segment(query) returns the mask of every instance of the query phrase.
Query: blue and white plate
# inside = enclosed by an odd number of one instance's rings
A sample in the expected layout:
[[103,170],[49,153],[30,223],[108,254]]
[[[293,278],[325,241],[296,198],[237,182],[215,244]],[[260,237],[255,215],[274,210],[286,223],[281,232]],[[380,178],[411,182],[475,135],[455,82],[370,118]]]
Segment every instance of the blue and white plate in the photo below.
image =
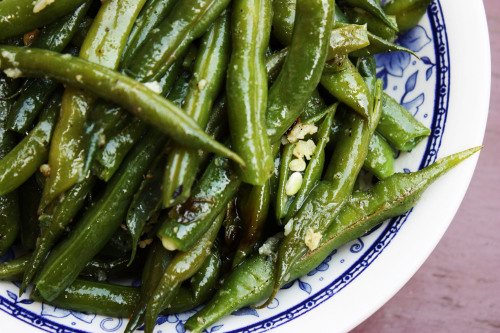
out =
[[[283,288],[268,308],[261,310],[246,308],[236,312],[209,328],[207,332],[283,332],[313,330],[320,332],[345,332],[354,327],[374,312],[393,296],[416,271],[434,248],[454,216],[469,184],[477,159],[476,155],[453,170],[435,183],[412,211],[400,217],[392,219],[370,233],[333,252],[318,268]],[[402,172],[415,171],[430,164],[438,158],[481,144],[486,124],[490,86],[490,58],[487,26],[482,2],[463,0],[438,0],[431,4],[426,15],[417,27],[399,37],[397,42],[418,54],[421,60],[404,53],[385,54],[377,56],[378,74],[384,81],[384,88],[432,131],[431,136],[410,153],[401,153],[396,159],[396,170]],[[0,285],[0,331],[12,332],[16,329],[25,332],[122,332],[127,320],[73,312],[30,301],[26,295],[18,297],[18,284],[3,281]],[[183,324],[194,312],[160,317],[155,332],[185,332]],[[475,25],[464,23],[464,17]]]

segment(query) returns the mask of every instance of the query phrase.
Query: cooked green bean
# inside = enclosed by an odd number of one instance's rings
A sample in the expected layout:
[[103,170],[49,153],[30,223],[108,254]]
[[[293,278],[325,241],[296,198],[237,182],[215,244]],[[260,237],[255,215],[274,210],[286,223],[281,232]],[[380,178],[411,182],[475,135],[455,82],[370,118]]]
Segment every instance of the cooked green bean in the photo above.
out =
[[130,258],[130,262],[133,261],[136,253],[139,240],[143,232],[147,222],[151,219],[153,215],[159,212],[161,208],[161,199],[162,193],[160,185],[162,180],[164,170],[164,166],[166,159],[164,154],[160,154],[156,159],[147,173],[145,178],[134,196],[131,204],[127,212],[126,221],[126,226],[132,237],[132,252]]
[[341,102],[345,104],[357,112],[366,119],[369,119],[372,112],[373,105],[370,96],[370,92],[365,82],[354,66],[348,58],[344,56],[340,66],[339,64],[340,70],[336,72],[332,71],[324,72],[321,78],[321,84],[330,93]]
[[377,178],[381,180],[386,178],[390,176],[394,173],[394,151],[392,147],[377,132],[372,136],[368,150],[367,156],[363,165],[364,169],[374,174]]
[[6,262],[0,264],[0,280],[13,281],[19,280],[22,277],[25,270],[28,265],[30,258],[30,253],[24,255]]
[[158,316],[163,308],[164,304],[169,304],[175,296],[182,282],[192,277],[201,267],[210,253],[220,228],[226,212],[222,211],[214,220],[209,228],[203,236],[188,250],[184,252],[178,252],[172,260],[167,266],[164,273],[155,290],[151,296],[147,306],[144,320],[146,333],[152,333]]
[[175,255],[174,252],[166,250],[157,238],[150,247],[148,253],[142,274],[142,279],[140,291],[138,298],[129,315],[129,321],[125,329],[125,333],[131,333],[137,329],[143,322],[147,304],[162,277],[165,270]]
[[[358,25],[352,25],[338,26],[336,22],[334,25],[335,29],[331,33],[328,49],[328,54],[326,59],[330,60],[337,56],[344,55],[369,45],[366,26]],[[273,35],[284,45],[289,45],[291,41],[293,30],[295,15],[296,0],[273,0]],[[335,9],[335,15],[342,11]]]
[[[292,268],[289,276],[284,283],[291,281],[307,273],[318,266],[333,250],[344,244],[361,236],[378,224],[389,218],[400,215],[413,207],[426,189],[439,177],[481,148],[474,148],[445,158],[418,172],[396,174],[376,184],[372,189],[365,192],[355,192],[323,236],[321,244],[314,250],[307,252]],[[201,332],[226,315],[242,307],[254,304],[267,298],[272,292],[272,282],[275,270],[272,259],[278,246],[279,237],[272,237],[265,252],[246,261],[232,273],[208,304],[185,323],[185,327],[194,333]]]
[[[147,130],[147,126],[143,122],[124,112],[121,108],[117,108],[102,101],[95,106],[96,111],[91,113],[94,119],[87,121],[84,140],[87,155],[84,170],[85,174],[91,167],[94,173],[104,180],[109,180],[116,171],[120,164],[134,144],[138,141],[142,133]],[[179,79],[177,80],[178,73],[181,67],[181,61],[179,60],[172,65],[164,76],[158,83],[158,85],[162,92],[162,96],[166,96],[172,102],[177,105],[177,99],[183,99],[185,95],[184,90],[185,85],[183,84],[186,73],[182,73]],[[175,81],[181,86],[172,88]]]
[[35,280],[37,288],[45,299],[50,301],[59,295],[77,276],[87,261],[94,257],[113,235],[123,220],[133,195],[139,186],[143,176],[148,169],[150,164],[163,147],[166,138],[160,133],[156,131],[145,136],[134,148],[127,158],[126,161],[114,177],[107,185],[105,191],[99,201],[89,208],[67,238],[53,251],[49,255],[43,268]]
[[[19,205],[17,192],[16,191],[0,196],[0,256],[4,254],[7,249],[13,244],[17,237],[19,229]],[[0,74],[0,160],[4,158],[7,153],[16,145],[16,138],[14,134],[9,131],[6,122],[7,117],[12,104],[12,100],[5,99],[14,94],[17,89],[17,82]]]
[[85,179],[75,185],[65,193],[63,198],[52,208],[47,209],[50,213],[39,216],[39,220],[45,224],[46,228],[42,230],[40,239],[37,242],[36,247],[30,259],[28,268],[24,274],[20,288],[20,293],[23,293],[28,284],[31,283],[35,275],[40,269],[47,255],[81,208],[82,208],[89,193],[95,182],[95,178],[89,175]]
[[[365,11],[360,11],[354,8],[345,8],[344,12],[351,23],[359,25],[366,25],[367,29],[372,33],[378,36],[383,39],[391,42],[395,40],[396,35],[396,31],[387,25],[381,20],[369,13]],[[388,16],[386,17],[396,26],[396,20],[394,16]]]
[[[82,176],[85,163],[84,157],[85,155],[82,138],[86,117],[96,98],[93,93],[73,87],[67,87],[64,93],[61,106],[60,117],[56,126],[50,148],[48,161],[51,171],[47,178],[40,205],[41,210],[59,195],[75,184]],[[113,69],[117,68],[127,39],[136,17],[144,4],[145,0],[110,0],[102,4],[96,16],[80,50],[79,57],[94,63]]]
[[288,274],[293,265],[307,250],[317,246],[317,235],[322,233],[333,219],[340,211],[351,193],[357,177],[365,159],[370,141],[381,114],[381,106],[382,82],[380,79],[377,84],[377,92],[374,99],[374,109],[370,121],[365,120],[355,112],[348,113],[340,136],[335,146],[335,150],[327,168],[322,182],[316,186],[295,216],[287,222],[288,226],[285,226],[285,238],[279,247],[273,294],[263,306],[267,306],[272,300]]
[[[8,123],[9,128],[19,133],[25,133],[29,129],[44,105],[48,102],[52,94],[59,85],[57,82],[49,79],[30,78],[24,84],[25,88],[17,99],[9,116]],[[60,52],[64,50],[74,36],[90,6],[91,1],[87,1],[77,8],[75,12],[61,18],[44,28],[40,34],[34,41],[31,46],[33,48],[40,48]]]
[[386,14],[391,15],[395,15],[398,27],[401,32],[409,30],[417,25],[420,20],[426,12],[428,6],[434,0],[391,0],[384,3],[382,8]]
[[243,166],[244,164],[241,158],[223,145],[215,141],[201,130],[198,125],[181,110],[143,85],[132,79],[106,68],[81,59],[48,51],[38,50],[26,50],[18,47],[0,46],[0,68],[15,76],[21,74],[36,76],[51,76],[65,83],[89,90],[101,97],[112,101],[122,106],[153,125],[158,127],[173,139],[187,146],[206,149],[232,159]]
[[154,81],[162,77],[175,60],[181,57],[194,39],[201,37],[208,28],[229,4],[230,0],[185,0],[177,2],[168,15],[157,28],[158,32],[145,41],[127,64],[126,73],[141,82]]
[[153,33],[154,28],[158,26],[163,21],[177,1],[178,0],[148,0],[145,4],[142,10],[138,16],[130,33],[127,44],[126,44],[121,61],[120,67],[124,68],[129,61],[149,36]]
[[270,196],[270,180],[267,180],[265,184],[253,186],[248,194],[248,196],[243,199],[240,212],[243,223],[243,234],[239,241],[233,260],[232,266],[233,268],[240,264],[244,259],[248,257],[259,243],[267,218],[271,199]]
[[30,0],[4,0],[0,2],[0,40],[19,35],[50,23],[65,15],[74,11],[79,5],[89,0],[60,0],[53,2],[49,2],[41,0],[36,1]]
[[269,90],[266,120],[267,131],[272,143],[279,140],[286,131],[295,121],[299,116],[304,106],[319,82],[328,51],[328,44],[333,24],[334,4],[327,0],[317,0],[311,1],[299,0],[297,3],[293,37],[289,49],[283,68],[278,77]]
[[128,317],[132,311],[138,299],[139,294],[137,288],[115,285],[99,282],[93,282],[84,280],[76,279],[57,297],[49,301],[36,290],[29,297],[36,301],[47,303],[57,307],[83,312],[93,313],[97,312],[105,316]]
[[284,216],[283,221],[289,221],[299,210],[308,196],[321,178],[325,162],[325,148],[330,139],[330,134],[335,113],[338,106],[338,102],[327,109],[328,112],[319,129],[317,134],[318,140],[313,156],[309,162],[305,171],[302,184],[300,189],[295,196],[287,211],[286,215]]
[[287,206],[290,204],[288,195],[286,193],[286,187],[288,179],[289,179],[290,171],[289,165],[293,158],[293,151],[295,147],[294,143],[285,145],[282,149],[281,158],[279,169],[279,179],[275,211],[275,217],[279,222],[286,214],[287,210]]
[[377,130],[387,141],[394,145],[396,149],[404,151],[410,151],[420,142],[430,135],[430,129],[426,127],[417,120],[402,106],[393,98],[386,93],[383,93],[382,102],[382,115]]
[[[194,71],[188,87],[187,94],[183,103],[183,110],[204,129],[209,118],[213,103],[222,88],[228,62],[230,49],[230,28],[229,13],[227,12],[217,19],[202,39],[194,66]],[[173,147],[169,153],[165,167],[163,186],[163,207],[171,207],[188,199],[199,165],[199,155],[196,149],[180,147]]]
[[0,195],[4,195],[16,189],[35,173],[42,164],[46,162],[48,155],[48,148],[52,134],[59,112],[61,95],[59,94],[53,97],[49,104],[42,113],[38,123],[23,140],[16,145],[7,155],[0,160]]
[[263,185],[271,175],[273,167],[270,142],[266,134],[265,113],[266,113],[268,89],[265,64],[265,53],[270,38],[272,14],[270,0],[235,0],[232,7],[232,51],[227,73],[226,90],[228,105],[228,115],[232,147],[245,161],[246,169],[237,169],[242,181],[255,185]]
[[382,8],[379,0],[341,0],[341,2],[354,7],[360,8],[365,10],[385,23],[385,24],[396,32],[399,32],[398,28],[397,23],[389,18],[386,12]]
[[185,203],[174,206],[164,218],[157,234],[161,239],[165,248],[172,250],[176,250],[185,251],[192,247],[208,229],[215,218],[225,207],[235,194],[241,183],[240,179],[232,169],[230,165],[229,160],[220,156],[215,156],[192,191],[191,196]]

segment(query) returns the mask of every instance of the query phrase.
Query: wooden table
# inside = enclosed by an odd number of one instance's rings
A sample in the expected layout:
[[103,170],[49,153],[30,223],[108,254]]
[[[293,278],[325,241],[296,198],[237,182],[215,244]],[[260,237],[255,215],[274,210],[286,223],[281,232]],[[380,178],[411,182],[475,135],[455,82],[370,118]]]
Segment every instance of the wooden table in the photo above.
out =
[[[388,303],[355,329],[351,333],[378,332],[451,332],[455,333],[486,332],[500,332],[500,220],[498,210],[500,210],[500,0],[484,0],[490,35],[492,62],[492,85],[488,123],[484,140],[485,147],[481,153],[476,170],[466,196],[451,225],[434,251],[417,273],[413,277]],[[465,19],[463,24],[473,24]]]

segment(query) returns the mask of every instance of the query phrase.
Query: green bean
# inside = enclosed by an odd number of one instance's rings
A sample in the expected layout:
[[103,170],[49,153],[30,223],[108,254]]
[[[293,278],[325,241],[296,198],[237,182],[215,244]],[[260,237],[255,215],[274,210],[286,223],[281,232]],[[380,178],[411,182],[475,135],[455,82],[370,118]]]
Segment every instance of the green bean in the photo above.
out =
[[17,281],[22,277],[25,270],[29,262],[30,257],[30,253],[24,255],[6,262],[0,264],[0,280],[13,281]]
[[[233,268],[239,265],[244,259],[250,255],[259,243],[267,218],[271,199],[270,196],[270,179],[263,185],[252,186],[250,192],[247,197],[242,200],[241,215],[244,229],[243,234],[239,241],[233,261],[232,266]],[[280,144],[274,144],[277,146]]]
[[137,329],[144,320],[144,316],[147,304],[162,277],[165,270],[175,255],[176,253],[166,250],[158,239],[155,239],[149,249],[148,253],[142,274],[142,280],[140,292],[138,299],[129,317],[130,318],[125,330],[125,333],[131,333]]
[[[65,90],[61,107],[60,118],[55,129],[49,155],[49,164],[51,172],[46,181],[40,207],[42,209],[59,195],[75,184],[82,174],[85,163],[82,136],[86,117],[96,98],[94,94],[74,87],[69,87]],[[80,50],[79,58],[113,69],[117,68],[129,33],[138,14],[144,4],[145,0],[134,1],[130,0],[111,0],[102,4],[96,16]]]
[[281,50],[276,52],[275,52],[270,55],[266,57],[266,70],[268,77],[268,85],[270,85],[275,81],[279,74],[286,58],[286,56],[288,52],[288,48],[285,48]]
[[161,197],[162,193],[160,184],[163,176],[164,166],[166,159],[164,154],[160,154],[156,159],[139,188],[133,199],[131,204],[127,212],[126,221],[126,225],[132,237],[132,251],[130,259],[130,263],[134,260],[139,240],[148,221],[152,218],[154,214],[158,213],[161,208]]
[[373,107],[370,96],[370,92],[362,77],[348,58],[344,57],[341,62],[341,69],[337,72],[324,72],[321,78],[321,83],[324,88],[337,99],[351,108],[365,118],[369,119]]
[[[9,128],[19,133],[24,133],[29,129],[42,108],[48,101],[55,90],[60,84],[50,79],[28,79],[24,85],[24,89],[15,103],[9,116],[8,123]],[[61,18],[44,28],[36,39],[30,47],[46,49],[58,52],[63,51],[72,39],[90,6],[91,2],[90,0],[78,7],[76,11]]]
[[[42,298],[36,290],[30,295],[31,299],[39,302],[43,302],[57,307],[80,312],[98,313],[104,315],[127,318],[132,312],[139,299],[139,288],[115,285],[106,283],[77,279],[58,297],[55,300],[48,302]],[[169,308],[165,309],[163,313],[167,314],[172,313],[178,313],[190,310],[201,304],[203,298],[194,296],[190,290],[181,286],[179,292],[171,303]],[[3,264],[0,264],[0,272],[2,272]]]
[[21,134],[25,133],[29,130],[39,113],[55,91],[59,88],[60,84],[50,79],[37,79],[28,79],[19,97],[13,105],[7,121],[9,129]]
[[117,133],[107,140],[106,144],[103,149],[101,149],[97,152],[95,162],[92,166],[92,173],[96,175],[101,179],[108,182],[118,169],[130,150],[148,128],[147,124],[139,120],[135,120],[127,124]]
[[101,97],[112,101],[124,107],[155,126],[168,133],[172,139],[182,142],[183,145],[202,148],[222,155],[232,159],[238,163],[244,165],[242,159],[233,152],[204,133],[194,121],[188,117],[178,108],[143,85],[134,80],[103,67],[78,58],[73,58],[66,55],[59,55],[50,51],[34,50],[25,50],[20,48],[5,46],[0,46],[0,69],[6,69],[11,74],[17,74],[21,73],[36,76],[51,76],[65,83],[89,90]]
[[368,47],[370,44],[368,32],[366,26],[362,25],[349,24],[344,26],[338,27],[332,30],[332,34],[330,40],[329,52],[327,58],[329,60],[342,55],[346,55],[358,50]]
[[275,276],[273,293],[269,299],[263,306],[267,306],[274,297],[295,262],[310,249],[317,246],[317,235],[322,233],[334,217],[339,213],[352,191],[356,179],[366,157],[370,140],[380,117],[381,107],[382,82],[380,79],[377,84],[377,91],[374,103],[374,109],[371,122],[366,121],[356,113],[352,112],[348,113],[339,139],[335,146],[335,150],[325,173],[323,181],[316,186],[295,216],[287,222],[285,237],[278,252],[277,267]]
[[31,257],[27,268],[24,274],[20,288],[20,294],[22,294],[27,286],[33,279],[35,275],[40,269],[47,255],[61,236],[67,227],[73,220],[73,219],[83,206],[88,195],[95,182],[95,178],[89,175],[84,180],[76,184],[70,189],[64,193],[64,196],[53,208],[47,209],[50,213],[39,216],[40,221],[44,221],[47,226],[42,232],[39,240],[37,241],[36,248]]
[[418,58],[418,56],[411,50],[400,45],[389,42],[369,32],[368,33],[368,37],[370,45],[362,49],[351,52],[351,56],[355,57],[368,56],[388,52],[394,52],[399,51],[408,53]]
[[151,296],[147,306],[144,320],[145,324],[145,332],[149,333],[153,332],[154,326],[157,318],[161,311],[164,304],[169,304],[173,299],[179,288],[181,283],[194,275],[201,267],[209,255],[211,248],[212,248],[225,215],[225,211],[222,211],[215,219],[212,224],[203,236],[188,250],[184,252],[178,252],[166,268],[164,273],[155,290]]
[[[183,105],[184,112],[205,129],[215,99],[221,89],[228,62],[230,47],[230,30],[229,13],[227,12],[217,19],[202,39],[194,66],[194,70]],[[171,207],[188,199],[199,165],[199,155],[196,149],[180,147],[174,147],[170,152],[166,162],[163,185],[163,207]]]
[[133,116],[125,112],[119,107],[113,104],[102,101],[98,101],[94,106],[87,117],[85,124],[83,138],[82,137],[85,154],[85,163],[81,174],[86,176],[95,162],[95,159],[100,148],[102,148],[106,145],[108,138],[114,135],[133,119]]
[[[0,196],[0,256],[4,254],[7,249],[13,244],[17,237],[19,229],[19,205],[17,192],[16,191]],[[17,88],[17,82],[7,78],[3,75],[0,75],[0,159],[3,159],[8,152],[16,145],[16,136],[8,130],[6,123],[6,119],[12,104],[11,100],[3,99],[14,94]]]
[[382,8],[378,0],[342,0],[342,3],[355,7],[360,8],[365,10],[385,23],[385,24],[396,32],[399,32],[396,22],[395,22],[389,18]]
[[314,154],[309,162],[305,171],[302,184],[300,190],[295,196],[289,207],[287,212],[282,221],[289,221],[299,210],[309,195],[320,179],[323,171],[325,160],[325,153],[324,151],[327,144],[330,139],[330,134],[335,113],[339,103],[336,103],[327,109],[328,114],[323,121],[317,133],[318,140]]
[[22,247],[31,251],[35,249],[37,240],[44,226],[38,219],[38,205],[41,195],[41,188],[39,183],[37,180],[37,175],[34,175],[21,185],[18,192],[19,197],[23,199],[19,203],[20,218],[19,221],[20,223],[19,228]]
[[[190,284],[192,297],[183,309],[179,309],[181,312],[192,308],[192,303],[197,303],[199,304],[209,299],[209,297],[215,293],[216,285],[217,287],[222,264],[221,252],[222,250],[221,241],[220,243],[217,238],[208,256],[198,271],[193,275],[189,281]],[[174,305],[179,303],[178,299],[179,293],[176,297],[170,304],[171,308],[167,308],[170,313]]]
[[272,282],[275,266],[273,259],[273,253],[278,246],[281,237],[274,236],[266,241],[266,245],[267,251],[262,251],[262,255],[257,255],[246,260],[233,271],[225,280],[222,286],[204,308],[199,311],[186,321],[185,327],[193,332],[201,332],[220,319],[236,310],[245,306],[251,305],[261,300],[272,292]]
[[19,0],[4,0],[0,2],[0,40],[19,35],[50,23],[67,14],[72,12],[87,0],[59,0],[49,4],[45,1]]
[[[243,228],[243,221],[238,209],[237,205],[242,192],[251,186],[247,184],[242,186],[238,191],[235,196],[227,203],[226,208],[226,215],[223,222],[224,232],[224,244],[225,250],[228,254],[225,255],[223,265],[225,267],[230,267],[230,261],[234,258],[233,254],[238,244]],[[222,269],[225,271],[227,269]]]
[[115,285],[99,282],[94,282],[77,279],[63,291],[59,296],[49,301],[46,300],[40,293],[35,290],[29,297],[33,300],[46,303],[59,308],[69,309],[75,311],[93,313],[97,312],[105,316],[128,317],[132,311],[134,306],[138,299],[139,294],[137,288]]
[[295,121],[298,117],[304,106],[319,82],[327,54],[329,40],[333,24],[334,5],[328,0],[317,0],[311,1],[299,0],[297,5],[293,36],[283,68],[278,77],[270,89],[268,96],[268,105],[266,117],[266,123],[268,134],[272,142],[277,141]]
[[157,234],[160,238],[165,248],[169,250],[176,250],[185,251],[192,247],[208,229],[217,215],[221,212],[236,193],[241,183],[241,181],[232,169],[228,160],[219,156],[215,156],[194,188],[189,199],[185,203],[174,206],[164,218]]
[[390,176],[394,173],[394,151],[392,147],[377,133],[372,136],[368,150],[367,156],[363,165],[364,169],[374,174],[377,178],[381,180],[386,178]]
[[[220,140],[228,135],[227,108],[225,95],[221,95],[214,103],[211,111],[205,128],[205,132],[217,140]],[[199,168],[198,172],[205,169],[210,155],[208,151],[202,150],[199,153]]]
[[384,4],[382,8],[386,14],[391,15],[395,15],[396,17],[397,24],[401,32],[409,30],[416,26],[420,20],[426,12],[428,6],[434,0],[390,0]]
[[355,192],[345,205],[342,212],[329,227],[323,235],[321,245],[301,258],[291,273],[291,279],[296,278],[320,264],[333,250],[341,245],[360,237],[380,223],[389,218],[403,214],[411,209],[415,205],[429,185],[452,168],[481,149],[481,147],[476,147],[441,159],[424,169],[411,173],[397,173],[379,182],[365,192]]
[[157,28],[158,32],[145,41],[128,63],[125,72],[137,80],[141,82],[155,81],[162,77],[166,71],[176,59],[181,57],[194,39],[201,37],[208,28],[229,4],[229,0],[189,0],[185,1],[177,1],[170,13]]
[[263,185],[271,175],[273,169],[270,143],[266,134],[265,117],[267,102],[267,84],[265,62],[265,53],[269,40],[271,28],[271,5],[270,0],[256,0],[252,2],[238,0],[233,2],[232,15],[232,52],[227,74],[226,89],[228,104],[228,115],[232,147],[245,161],[246,169],[237,169],[242,181],[255,185]]
[[46,162],[48,154],[48,147],[59,112],[61,95],[59,94],[53,97],[49,104],[42,113],[38,123],[23,140],[16,145],[7,155],[0,160],[0,195],[4,195],[16,189],[35,173],[42,164]]
[[[368,12],[359,10],[355,8],[345,8],[344,12],[351,23],[359,25],[366,25],[368,30],[372,33],[387,41],[394,41],[397,32],[387,25],[383,21],[369,13]],[[396,17],[387,15],[387,18],[396,26]]]
[[282,148],[281,159],[279,169],[279,179],[275,211],[275,218],[279,221],[286,215],[288,206],[291,202],[288,201],[290,200],[286,192],[286,188],[287,182],[289,178],[290,170],[289,165],[293,158],[293,153],[295,146],[294,142],[286,145]]
[[[327,61],[332,59],[341,55],[345,55],[349,53],[365,47],[369,45],[369,43],[366,26],[360,25],[345,25],[339,26],[336,22],[331,33],[328,50]],[[291,41],[295,15],[296,0],[273,0],[273,7],[274,12],[273,19],[273,35],[284,45],[289,45]],[[341,11],[335,9],[335,15]]]
[[277,38],[280,43],[284,45],[290,45],[292,37],[295,17],[296,5],[297,0],[273,0],[272,3],[273,13],[272,20],[273,18],[272,24],[273,28],[272,32],[273,36]]
[[[116,171],[126,155],[132,147],[139,139],[141,135],[146,129],[145,123],[125,113],[121,108],[117,108],[102,101],[95,106],[96,111],[92,112],[90,121],[87,122],[85,131],[84,142],[86,153],[84,172],[85,173],[91,168],[102,179],[109,180]],[[176,105],[177,98],[186,95],[181,93],[184,89],[184,85],[179,86],[180,92],[176,92],[172,87],[177,78],[181,65],[181,61],[176,61],[169,69],[163,78],[157,84],[161,88],[162,96],[168,95],[168,99]],[[182,74],[178,82],[184,82]]]
[[[283,282],[288,282],[307,273],[316,267],[337,247],[361,236],[376,225],[391,217],[397,216],[411,209],[428,186],[453,167],[480,149],[474,148],[469,150],[447,157],[418,172],[396,174],[378,183],[371,189],[366,192],[355,192],[323,236],[322,242],[315,250],[307,252],[291,269],[289,278]],[[275,271],[273,259],[280,237],[274,237],[269,240],[267,251],[244,262],[228,277],[223,285],[205,307],[185,322],[185,327],[194,333],[201,332],[226,315],[240,308],[256,303],[265,299],[272,293],[272,282]]]
[[163,147],[166,138],[160,133],[156,131],[148,133],[133,149],[120,169],[109,183],[100,199],[86,211],[79,222],[66,239],[62,241],[58,247],[50,253],[43,268],[35,280],[37,288],[45,299],[50,301],[59,295],[77,276],[87,261],[93,257],[107,242],[122,222],[133,195],[139,186],[144,174],[155,157]]
[[136,272],[141,271],[143,264],[142,250],[138,253],[137,260],[133,264],[129,265],[130,260],[129,256],[125,256],[117,258],[102,258],[96,257],[86,263],[79,276],[95,280],[99,282],[103,282],[110,278],[117,278],[119,277],[124,278],[130,276],[134,276]]
[[73,45],[79,48],[82,46],[86,36],[88,33],[93,22],[93,18],[86,16],[79,25],[77,30],[71,41],[70,40],[71,45]]
[[383,92],[382,104],[382,115],[377,130],[380,134],[398,150],[409,151],[416,147],[416,145],[429,136],[431,131],[417,120],[402,106],[393,98],[387,94]]
[[318,121],[323,118],[325,114],[323,113],[326,111],[327,107],[323,99],[319,93],[317,89],[313,91],[311,96],[306,103],[305,107],[301,113],[301,118],[300,118],[303,123],[314,123],[317,121],[313,120],[319,117]]
[[166,17],[170,12],[177,0],[148,0],[135,21],[134,26],[131,31],[122,56],[120,67],[123,68],[127,65],[130,59],[153,32],[154,28],[158,26]]

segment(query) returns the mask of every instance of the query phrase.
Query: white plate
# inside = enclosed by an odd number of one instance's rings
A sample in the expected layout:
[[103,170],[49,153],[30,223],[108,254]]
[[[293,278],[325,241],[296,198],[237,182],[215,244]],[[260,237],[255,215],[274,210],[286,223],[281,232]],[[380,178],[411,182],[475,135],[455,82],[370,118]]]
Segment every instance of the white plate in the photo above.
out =
[[[410,278],[422,264],[439,241],[455,214],[468,186],[477,160],[474,155],[432,185],[415,208],[408,214],[385,223],[370,234],[344,246],[330,257],[316,270],[279,292],[277,298],[267,309],[259,310],[245,309],[226,318],[210,328],[207,332],[283,332],[313,330],[321,332],[344,332],[350,330],[373,313],[392,297]],[[400,171],[407,169],[414,171],[444,156],[475,146],[481,145],[487,118],[490,87],[490,58],[488,34],[483,4],[478,0],[441,0],[433,3],[418,28],[400,39],[401,43],[413,50],[422,58],[421,62],[402,53],[377,58],[379,75],[386,78],[387,92],[406,105],[415,116],[433,130],[432,136],[409,154],[401,154],[396,161],[396,168]],[[4,281],[0,286],[0,331],[42,332],[122,332],[126,324],[124,320],[68,311],[30,302],[25,295],[17,298],[18,286]],[[163,324],[156,327],[156,332],[183,332],[183,324],[191,313],[161,317]]]

